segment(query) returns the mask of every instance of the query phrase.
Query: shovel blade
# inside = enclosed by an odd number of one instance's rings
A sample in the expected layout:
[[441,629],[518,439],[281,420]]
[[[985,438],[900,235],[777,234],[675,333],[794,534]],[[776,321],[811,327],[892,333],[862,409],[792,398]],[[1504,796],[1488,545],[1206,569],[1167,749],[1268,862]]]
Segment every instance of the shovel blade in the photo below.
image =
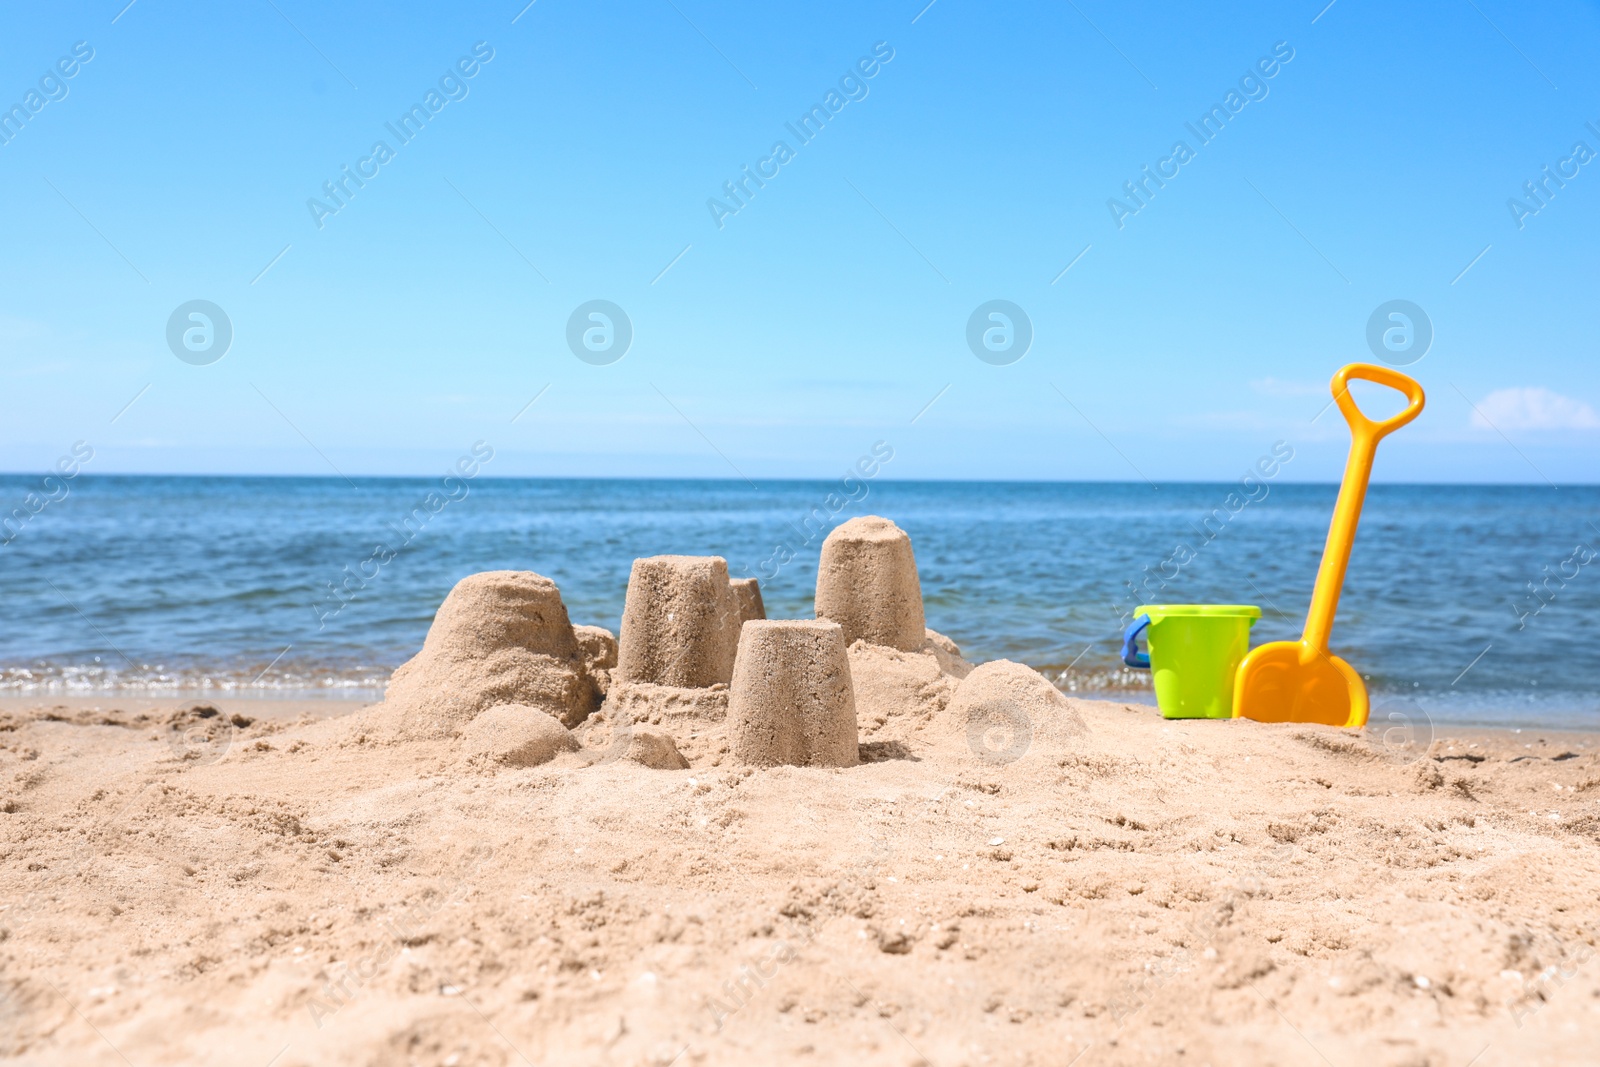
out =
[[1369,708],[1367,691],[1357,672],[1340,658],[1297,641],[1266,643],[1248,652],[1236,671],[1233,715],[1265,722],[1304,722],[1351,728],[1365,726]]

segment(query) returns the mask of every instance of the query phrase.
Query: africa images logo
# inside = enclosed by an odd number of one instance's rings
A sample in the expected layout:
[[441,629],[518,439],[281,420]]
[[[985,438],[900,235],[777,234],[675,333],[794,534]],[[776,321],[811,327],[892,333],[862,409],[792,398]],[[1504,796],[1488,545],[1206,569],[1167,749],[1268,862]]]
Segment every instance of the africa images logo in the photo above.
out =
[[1394,299],[1380,305],[1370,314],[1366,328],[1366,340],[1372,353],[1386,363],[1397,367],[1411,365],[1421,360],[1430,350],[1434,334],[1431,319],[1420,306],[1409,300]]
[[601,366],[616,363],[627,353],[633,338],[633,328],[629,316],[620,306],[608,300],[597,299],[588,301],[578,306],[568,318],[565,334],[569,349],[581,360],[592,365]]
[[1001,366],[1016,363],[1027,354],[1033,339],[1033,329],[1030,318],[1021,307],[1010,301],[997,299],[988,301],[978,306],[969,317],[965,333],[967,344],[977,358],[992,365]]
[[169,316],[165,333],[169,348],[177,358],[192,365],[201,366],[212,364],[221,359],[229,350],[233,336],[231,320],[224,310],[214,303],[206,300],[192,300],[180,305]]

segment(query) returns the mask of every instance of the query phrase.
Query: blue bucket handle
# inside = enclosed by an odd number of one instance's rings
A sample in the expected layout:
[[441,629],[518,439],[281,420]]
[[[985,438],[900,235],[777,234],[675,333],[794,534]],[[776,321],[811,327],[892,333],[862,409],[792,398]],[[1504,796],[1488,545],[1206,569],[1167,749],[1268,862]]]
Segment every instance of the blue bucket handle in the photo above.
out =
[[1122,660],[1128,667],[1138,669],[1150,669],[1150,660],[1148,654],[1137,651],[1136,637],[1150,625],[1151,619],[1146,615],[1138,615],[1123,634]]

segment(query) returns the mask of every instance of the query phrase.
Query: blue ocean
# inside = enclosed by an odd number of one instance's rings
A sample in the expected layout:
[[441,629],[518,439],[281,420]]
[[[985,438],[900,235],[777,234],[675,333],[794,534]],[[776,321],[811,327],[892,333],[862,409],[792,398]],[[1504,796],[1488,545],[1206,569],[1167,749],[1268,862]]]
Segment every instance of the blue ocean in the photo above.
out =
[[[0,545],[0,692],[377,697],[389,672],[418,649],[437,605],[460,577],[483,569],[532,569],[558,582],[573,620],[617,629],[632,559],[662,553],[724,555],[736,576],[759,576],[770,617],[810,617],[819,543],[830,527],[856,514],[885,514],[913,536],[930,626],[952,637],[971,659],[1014,658],[1045,672],[1069,692],[1150,701],[1148,675],[1121,667],[1120,632],[1137,603],[1246,602],[1263,608],[1255,641],[1298,637],[1338,487],[1331,485],[1038,483],[578,480],[112,476],[83,474],[45,489],[37,476],[0,476],[0,501],[9,518]],[[1379,485],[1370,492],[1333,636],[1333,648],[1368,677],[1376,708],[1420,709],[1436,722],[1580,729],[1600,723],[1600,541],[1600,488]]]

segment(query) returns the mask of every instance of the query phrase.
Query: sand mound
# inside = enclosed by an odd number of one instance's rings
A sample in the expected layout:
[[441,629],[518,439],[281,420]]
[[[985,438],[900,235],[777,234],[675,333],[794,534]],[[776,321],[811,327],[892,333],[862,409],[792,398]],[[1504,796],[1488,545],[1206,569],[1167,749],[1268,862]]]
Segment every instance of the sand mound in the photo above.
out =
[[672,739],[664,734],[640,730],[634,730],[625,758],[630,761],[656,770],[670,770],[687,769],[689,764],[678,750]]
[[491,708],[474,717],[461,731],[461,750],[468,759],[478,758],[515,767],[535,766],[546,763],[561,753],[579,751],[579,743],[563,725],[543,710],[522,705],[507,704]]
[[615,680],[687,687],[703,687],[731,680],[741,618],[739,603],[729,578],[724,558],[666,555],[634,560],[626,596]]
[[570,727],[581,721],[596,707],[598,694],[586,670],[584,656],[554,581],[531,572],[491,571],[462,578],[440,606],[420,652],[392,674],[382,708],[374,710],[373,721],[393,730],[402,739],[450,737],[479,713],[497,705],[519,704],[541,709]]
[[934,721],[947,706],[961,680],[974,669],[961,657],[959,649],[948,637],[926,629],[926,641],[920,650],[908,652],[859,640],[850,645],[848,652],[861,737],[876,741],[908,739],[914,731]]
[[587,669],[592,673],[599,670],[608,670],[616,666],[618,649],[615,635],[605,628],[592,625],[574,625],[573,630]]
[[848,767],[859,763],[857,720],[850,669],[841,626],[827,620],[753,620],[743,625],[729,698],[728,731],[735,760],[753,766],[790,765]]
[[849,519],[828,534],[821,549],[815,596],[816,616],[840,623],[847,645],[859,639],[905,651],[920,650],[925,640],[924,606],[910,536],[891,521],[876,515]]
[[965,733],[971,752],[991,762],[1005,763],[1020,757],[1036,744],[1053,750],[1086,734],[1085,724],[1070,700],[1042,675],[1027,666],[1007,660],[996,660],[976,666],[956,689],[943,719],[949,730]]

